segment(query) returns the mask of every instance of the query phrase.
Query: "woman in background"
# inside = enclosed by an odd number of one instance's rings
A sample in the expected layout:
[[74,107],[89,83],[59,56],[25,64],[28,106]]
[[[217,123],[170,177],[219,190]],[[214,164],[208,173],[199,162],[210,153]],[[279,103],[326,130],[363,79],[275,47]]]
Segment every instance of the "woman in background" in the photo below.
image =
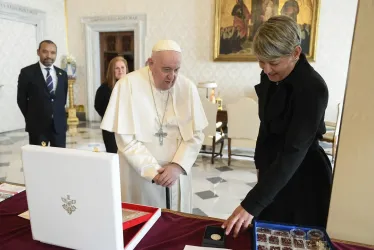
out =
[[291,18],[285,15],[272,17],[259,28],[253,42],[253,50],[259,61],[259,65],[262,70],[260,84],[256,85],[255,89],[258,96],[260,125],[255,152],[255,164],[258,171],[258,182],[223,225],[227,234],[233,229],[235,237],[241,228],[246,230],[254,217],[259,220],[307,226],[313,226],[326,227],[331,192],[332,178],[332,169],[331,164],[325,152],[319,145],[319,140],[326,131],[324,120],[325,110],[328,103],[328,89],[324,80],[311,66],[302,52],[301,45],[301,34],[297,23]]
[[[102,83],[98,89],[96,93],[95,100],[95,108],[99,115],[103,118],[110,99],[111,93],[117,81],[127,73],[128,69],[127,61],[121,56],[117,56],[110,61],[107,72],[106,78],[106,82]],[[108,153],[117,153],[117,147],[115,139],[114,133],[103,130],[102,129],[102,133],[105,146]]]

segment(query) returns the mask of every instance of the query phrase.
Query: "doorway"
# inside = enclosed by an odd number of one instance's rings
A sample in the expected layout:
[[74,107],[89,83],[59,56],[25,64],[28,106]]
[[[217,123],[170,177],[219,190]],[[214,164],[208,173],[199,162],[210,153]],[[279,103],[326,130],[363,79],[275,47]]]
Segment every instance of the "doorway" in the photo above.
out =
[[99,32],[100,48],[100,64],[101,82],[106,82],[106,75],[109,63],[114,57],[120,56],[124,57],[127,61],[128,65],[128,73],[134,71],[134,31],[124,31],[120,32]]

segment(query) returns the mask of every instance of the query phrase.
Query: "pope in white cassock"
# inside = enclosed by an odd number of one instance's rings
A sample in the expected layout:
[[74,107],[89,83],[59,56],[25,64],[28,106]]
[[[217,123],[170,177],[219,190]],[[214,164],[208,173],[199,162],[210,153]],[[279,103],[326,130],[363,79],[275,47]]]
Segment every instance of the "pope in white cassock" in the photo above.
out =
[[181,62],[181,49],[178,44],[170,40],[161,40],[153,48],[151,57],[148,61],[148,66],[128,74],[118,81],[114,88],[104,117],[101,124],[101,129],[114,132],[120,157],[121,190],[123,202],[133,203],[166,208],[166,186],[170,191],[170,209],[190,213],[192,208],[191,168],[194,163],[201,148],[204,137],[202,131],[207,125],[207,121],[197,89],[194,83],[179,73]]

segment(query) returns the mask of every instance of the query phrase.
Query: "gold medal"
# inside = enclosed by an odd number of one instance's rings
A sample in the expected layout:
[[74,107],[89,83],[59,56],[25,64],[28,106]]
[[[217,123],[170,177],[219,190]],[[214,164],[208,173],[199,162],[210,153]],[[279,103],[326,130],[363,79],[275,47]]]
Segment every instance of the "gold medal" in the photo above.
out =
[[211,235],[211,239],[212,239],[216,241],[220,240],[221,238],[222,237],[218,234],[213,234]]

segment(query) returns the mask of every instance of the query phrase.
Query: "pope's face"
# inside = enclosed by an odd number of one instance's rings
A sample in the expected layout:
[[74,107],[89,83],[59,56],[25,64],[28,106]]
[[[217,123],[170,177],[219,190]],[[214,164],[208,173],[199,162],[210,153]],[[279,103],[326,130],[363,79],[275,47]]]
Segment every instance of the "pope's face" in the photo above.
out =
[[163,51],[157,52],[149,59],[149,66],[152,73],[153,79],[154,79],[155,87],[160,90],[166,90],[170,89],[174,85],[177,78],[181,63],[181,53],[174,51]]

